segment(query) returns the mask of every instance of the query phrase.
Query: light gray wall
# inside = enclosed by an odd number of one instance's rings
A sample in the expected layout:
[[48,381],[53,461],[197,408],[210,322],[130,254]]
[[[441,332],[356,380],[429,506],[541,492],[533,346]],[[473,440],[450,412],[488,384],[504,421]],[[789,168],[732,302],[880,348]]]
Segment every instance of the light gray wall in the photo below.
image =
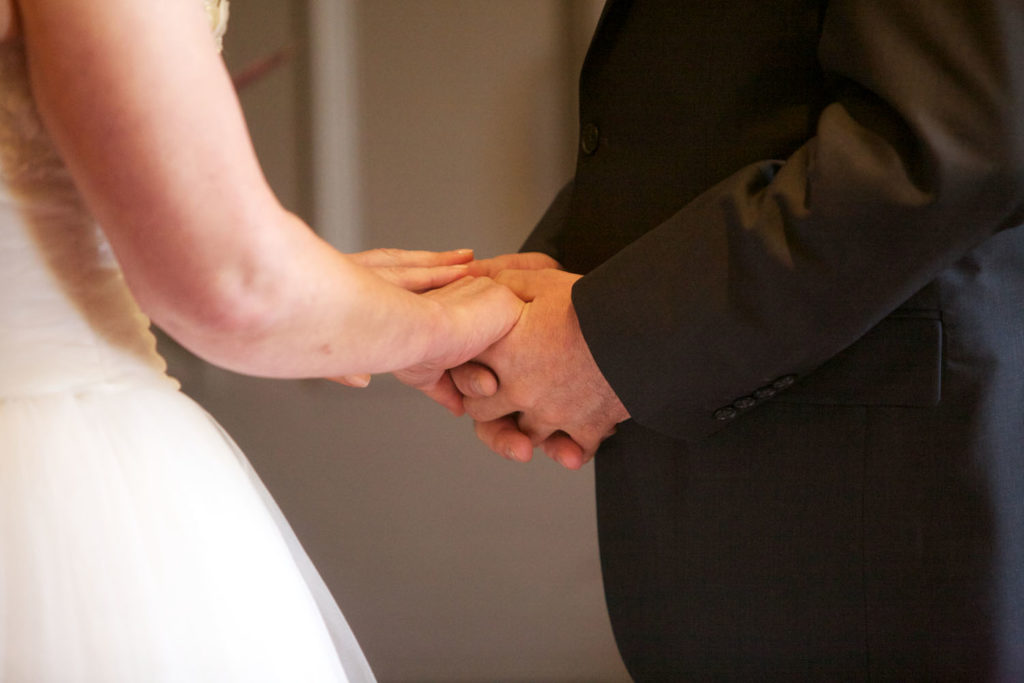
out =
[[[386,377],[376,377],[368,390],[354,390],[319,381],[279,382],[240,377],[198,362],[164,341],[173,368],[189,391],[221,421],[252,459],[335,594],[381,681],[628,681],[616,652],[602,598],[590,469],[570,474],[542,458],[526,466],[504,462],[476,443],[468,418],[457,419]],[[571,170],[574,154],[573,83],[598,4],[592,0],[364,0],[349,3],[352,68],[350,111],[357,140],[349,159],[359,208],[346,243],[430,248],[475,247],[482,256],[515,250]],[[291,62],[242,93],[243,104],[266,175],[287,205],[306,217],[317,215],[314,188],[330,192],[312,176],[307,58],[307,7],[299,0],[238,0],[234,4],[225,57],[234,70],[281,47],[292,46]],[[335,236],[347,226],[327,226],[321,233]]]

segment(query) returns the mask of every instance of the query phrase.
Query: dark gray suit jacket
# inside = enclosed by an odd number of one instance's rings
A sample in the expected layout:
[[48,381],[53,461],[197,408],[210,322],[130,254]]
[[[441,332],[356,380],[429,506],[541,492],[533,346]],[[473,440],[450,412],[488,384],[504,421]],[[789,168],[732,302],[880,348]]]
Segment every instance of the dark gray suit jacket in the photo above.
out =
[[600,540],[607,599],[619,648],[637,680],[982,679],[1024,680],[1024,226],[1024,77],[1024,1],[1012,0],[609,0],[580,78],[580,151],[575,178],[557,198],[523,249],[547,251],[582,277],[572,293],[584,335],[602,371],[633,416],[596,457]]

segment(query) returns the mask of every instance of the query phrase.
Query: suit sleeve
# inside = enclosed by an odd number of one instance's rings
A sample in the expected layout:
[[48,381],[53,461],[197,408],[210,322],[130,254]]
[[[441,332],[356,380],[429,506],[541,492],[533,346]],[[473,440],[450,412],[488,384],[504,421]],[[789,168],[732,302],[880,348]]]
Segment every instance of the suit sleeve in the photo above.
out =
[[921,2],[914,0],[839,0],[828,3],[817,53],[831,93],[811,137],[788,159],[755,163],[731,175],[576,283],[573,298],[584,335],[599,366],[637,423],[679,438],[696,440],[726,425],[715,412],[781,377],[803,376],[848,346],[942,271],[991,235],[1024,221],[1024,5],[1016,0]]

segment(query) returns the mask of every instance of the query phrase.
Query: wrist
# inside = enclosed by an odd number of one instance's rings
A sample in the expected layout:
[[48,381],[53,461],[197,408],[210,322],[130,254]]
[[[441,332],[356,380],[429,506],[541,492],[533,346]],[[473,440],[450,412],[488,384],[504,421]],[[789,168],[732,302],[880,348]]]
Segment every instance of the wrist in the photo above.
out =
[[420,365],[426,364],[431,365],[441,360],[446,353],[446,342],[454,338],[457,324],[450,308],[445,306],[438,301],[430,297],[421,295],[413,295],[417,299],[421,309],[418,316],[419,322],[417,334],[419,339],[416,345],[418,351],[413,364]]

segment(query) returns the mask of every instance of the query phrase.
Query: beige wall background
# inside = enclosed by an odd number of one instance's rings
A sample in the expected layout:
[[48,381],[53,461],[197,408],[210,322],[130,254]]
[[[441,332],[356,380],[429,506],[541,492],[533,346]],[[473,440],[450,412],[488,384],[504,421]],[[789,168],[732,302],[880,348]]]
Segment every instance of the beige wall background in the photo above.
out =
[[[597,546],[591,470],[565,472],[539,455],[529,466],[506,463],[477,444],[468,418],[457,419],[387,377],[376,377],[368,390],[355,390],[320,381],[281,382],[242,377],[205,365],[164,339],[161,344],[184,388],[212,412],[244,448],[291,522],[346,614],[381,681],[628,681],[614,645],[603,601]],[[575,152],[574,81],[601,3],[592,0],[234,0],[225,57],[233,72],[284,48],[290,60],[240,94],[255,144],[269,180],[284,202],[340,247],[475,248],[482,257],[515,250],[571,171]]]

